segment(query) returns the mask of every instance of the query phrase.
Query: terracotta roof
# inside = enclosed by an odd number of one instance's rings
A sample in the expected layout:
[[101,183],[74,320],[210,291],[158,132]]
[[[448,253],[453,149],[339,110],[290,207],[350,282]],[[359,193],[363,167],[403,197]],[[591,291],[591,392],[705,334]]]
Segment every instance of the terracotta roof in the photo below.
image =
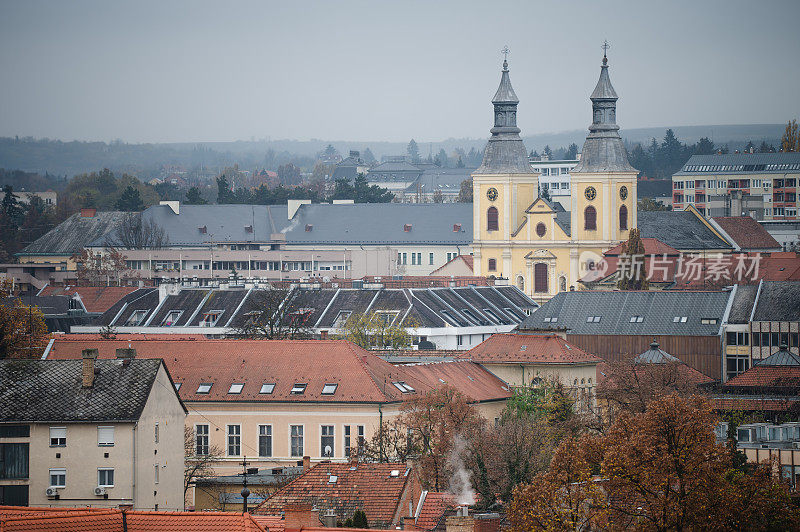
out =
[[444,492],[428,492],[425,497],[423,504],[415,520],[415,524],[418,529],[427,530],[432,530],[436,528],[444,514],[449,510],[456,508],[455,500],[452,494]]
[[508,386],[501,380],[478,364],[470,361],[459,360],[413,364],[402,366],[406,373],[413,376],[418,380],[426,383],[432,388],[446,384],[459,390],[470,399],[477,401],[504,399],[510,398],[513,394],[509,390]]
[[771,397],[749,396],[737,396],[735,397],[713,397],[713,404],[715,410],[767,411],[781,412],[795,409],[800,402],[796,397]]
[[[0,507],[0,532],[92,532],[100,530],[107,532],[231,532],[265,532],[265,529],[258,525],[250,515],[233,512],[169,512],[125,511],[117,509],[97,509],[89,511],[84,508],[19,508]],[[123,512],[126,518],[123,522]]]
[[[115,340],[104,340],[94,335],[88,339],[81,335],[66,335],[56,338],[47,359],[79,359],[84,348],[98,348],[101,358],[115,358],[115,349],[131,347],[137,350],[137,358],[163,358],[175,383],[180,383],[179,396],[185,401],[329,402],[355,402],[378,403],[402,401],[406,395],[390,383],[404,380],[418,392],[429,389],[438,382],[437,367],[431,367],[426,373],[419,370],[408,372],[405,366],[395,366],[382,360],[373,353],[344,340],[255,340],[176,338],[164,335],[155,339],[142,340],[119,334]],[[501,387],[502,381],[493,376],[476,372],[473,376],[480,384],[464,391],[477,401],[506,398],[506,393]],[[337,384],[334,394],[322,395],[324,384]],[[200,383],[212,383],[209,393],[197,394]],[[264,383],[276,384],[271,393],[263,395],[260,391]],[[240,393],[227,393],[234,382],[244,385]],[[306,384],[303,394],[290,393],[295,384]],[[467,385],[466,370],[462,370],[465,376],[458,381]]]
[[131,293],[137,289],[136,287],[67,287],[47,285],[40,291],[39,296],[72,296],[78,294],[87,312],[92,313],[102,313],[106,311],[123,297]]
[[400,505],[404,504],[403,495],[409,482],[413,480],[413,474],[404,463],[335,463],[325,462],[314,465],[305,473],[276,492],[253,511],[257,514],[274,515],[280,513],[287,505],[310,504],[317,508],[334,510],[339,518],[343,520],[352,516],[357,509],[363,510],[371,527],[388,526],[392,524]]
[[732,378],[726,382],[725,387],[796,387],[800,388],[800,367],[755,365],[743,373]]
[[[655,238],[642,238],[641,240],[644,246],[644,254],[649,255],[653,254],[660,255],[679,255],[680,251]],[[604,255],[609,256],[620,256],[623,252],[623,243],[622,243],[604,252]]]
[[539,364],[573,365],[596,364],[603,360],[586,352],[555,334],[498,333],[493,335],[479,345],[459,356],[459,358],[483,364],[488,363],[516,363]]
[[775,249],[781,249],[781,246],[759,222],[749,216],[739,216],[737,217],[712,217],[713,221],[717,223],[733,240],[742,250]]
[[278,515],[253,515],[252,519],[268,532],[283,532],[285,529],[285,521],[283,517]]

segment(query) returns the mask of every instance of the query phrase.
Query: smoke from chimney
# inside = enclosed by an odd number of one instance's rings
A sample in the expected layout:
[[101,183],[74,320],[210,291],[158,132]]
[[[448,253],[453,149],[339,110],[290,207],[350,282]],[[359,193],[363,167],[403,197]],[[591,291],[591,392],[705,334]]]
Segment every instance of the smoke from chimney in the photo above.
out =
[[471,505],[475,503],[475,494],[471,484],[471,474],[466,468],[462,456],[465,451],[467,443],[466,440],[457,434],[454,439],[454,444],[452,449],[447,458],[447,464],[452,472],[449,484],[448,492],[453,495],[458,506]]

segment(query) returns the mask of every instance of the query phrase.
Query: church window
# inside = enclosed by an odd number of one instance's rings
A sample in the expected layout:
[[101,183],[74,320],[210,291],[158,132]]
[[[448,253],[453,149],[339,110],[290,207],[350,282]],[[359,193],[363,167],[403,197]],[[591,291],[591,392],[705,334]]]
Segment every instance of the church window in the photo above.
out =
[[561,292],[566,291],[567,287],[567,284],[566,277],[561,276],[559,281],[560,289]]
[[517,278],[517,285],[520,290],[524,292],[525,287],[524,278],[521,274]]
[[544,237],[546,230],[545,224],[541,222],[539,222],[536,227],[536,234],[540,237]]
[[622,205],[619,210],[619,224],[620,230],[628,230],[628,210],[626,206]]
[[487,211],[487,231],[498,231],[498,210],[494,207],[490,207]]
[[548,265],[541,263],[537,263],[534,267],[534,292],[540,293],[544,293],[548,292]]
[[597,230],[597,225],[596,220],[597,216],[596,209],[592,206],[587,206],[584,212],[585,224],[585,230]]
[[496,259],[492,258],[490,259],[488,259],[488,270],[491,271],[496,271]]

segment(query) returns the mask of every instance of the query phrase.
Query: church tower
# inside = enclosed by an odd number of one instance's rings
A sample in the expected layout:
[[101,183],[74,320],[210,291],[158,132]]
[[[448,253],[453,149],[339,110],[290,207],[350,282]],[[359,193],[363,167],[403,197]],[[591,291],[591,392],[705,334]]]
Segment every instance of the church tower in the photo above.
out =
[[512,268],[511,238],[525,220],[527,207],[538,197],[538,175],[533,173],[526,148],[520,136],[520,130],[517,126],[517,109],[519,101],[511,84],[507,58],[503,62],[500,84],[492,100],[494,111],[494,126],[485,149],[481,166],[473,172],[473,250],[475,275],[490,275],[510,277]]
[[577,165],[571,172],[571,217],[572,238],[585,244],[594,244],[606,249],[627,238],[629,230],[637,225],[637,171],[629,164],[626,150],[619,133],[619,127],[616,122],[616,104],[618,97],[610,81],[606,51],[609,45],[605,42],[600,77],[590,99],[592,103],[593,119]]

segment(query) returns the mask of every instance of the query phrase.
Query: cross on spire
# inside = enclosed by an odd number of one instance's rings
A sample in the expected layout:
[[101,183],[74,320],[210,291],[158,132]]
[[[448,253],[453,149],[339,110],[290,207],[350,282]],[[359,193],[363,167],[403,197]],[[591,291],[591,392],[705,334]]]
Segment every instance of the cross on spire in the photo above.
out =
[[504,54],[504,60],[507,60],[507,57],[510,52],[510,50],[507,45],[501,51],[502,54]]
[[607,64],[607,51],[611,46],[606,39],[604,42],[601,47],[603,49],[604,53],[603,60],[603,64]]

